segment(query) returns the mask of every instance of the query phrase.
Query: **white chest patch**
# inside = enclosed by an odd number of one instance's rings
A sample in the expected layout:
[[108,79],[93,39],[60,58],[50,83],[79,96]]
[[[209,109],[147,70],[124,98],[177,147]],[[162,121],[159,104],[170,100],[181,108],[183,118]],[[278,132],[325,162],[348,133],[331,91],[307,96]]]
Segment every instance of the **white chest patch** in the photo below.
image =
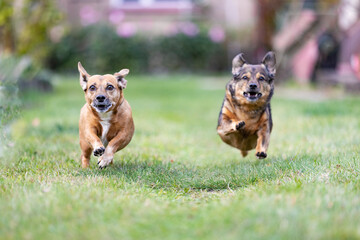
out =
[[112,116],[112,112],[107,112],[109,113],[101,113],[99,114],[100,118],[100,123],[102,127],[102,131],[101,140],[104,146],[106,147],[108,145],[108,141],[106,137],[108,133],[110,126],[110,121]]

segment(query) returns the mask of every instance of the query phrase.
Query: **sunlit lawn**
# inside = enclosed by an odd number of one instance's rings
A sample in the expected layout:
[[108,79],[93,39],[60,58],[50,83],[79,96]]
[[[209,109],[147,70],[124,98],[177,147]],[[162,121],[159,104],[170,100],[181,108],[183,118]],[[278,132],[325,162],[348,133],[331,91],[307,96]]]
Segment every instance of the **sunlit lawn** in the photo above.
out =
[[[57,78],[54,92],[45,94],[31,93],[24,96],[24,108],[19,119],[12,126],[14,148],[0,161],[0,239],[341,239],[360,239],[360,97],[341,95],[335,99],[319,98],[314,95],[315,100],[297,99],[283,90],[276,91],[272,103],[274,126],[267,159],[258,161],[253,150],[245,160],[237,150],[225,145],[216,134],[216,123],[223,97],[226,78],[179,75],[165,77],[143,76],[129,76],[125,96],[132,107],[136,130],[132,141],[128,147],[116,154],[114,164],[103,171],[96,168],[96,159],[92,158],[90,170],[80,169],[80,153],[78,134],[78,123],[79,111],[85,100],[77,76]],[[301,97],[301,90],[291,89]]]

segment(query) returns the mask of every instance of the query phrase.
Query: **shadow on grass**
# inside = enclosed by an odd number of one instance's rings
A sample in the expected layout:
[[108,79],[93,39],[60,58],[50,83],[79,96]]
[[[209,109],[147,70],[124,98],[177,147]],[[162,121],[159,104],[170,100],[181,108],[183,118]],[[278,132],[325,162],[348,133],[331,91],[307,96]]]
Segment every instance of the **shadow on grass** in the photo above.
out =
[[[298,157],[294,157],[287,160],[276,158],[271,158],[266,160],[256,161],[249,160],[235,161],[219,165],[195,166],[190,167],[180,163],[163,162],[154,160],[150,161],[143,161],[133,160],[115,164],[103,170],[96,169],[81,171],[76,174],[85,175],[105,176],[111,178],[121,178],[130,183],[139,183],[151,188],[160,189],[188,189],[214,191],[239,188],[263,182],[273,181],[286,175],[293,176],[302,172],[307,171],[308,167],[306,167],[298,161]],[[310,164],[314,164],[308,157]]]

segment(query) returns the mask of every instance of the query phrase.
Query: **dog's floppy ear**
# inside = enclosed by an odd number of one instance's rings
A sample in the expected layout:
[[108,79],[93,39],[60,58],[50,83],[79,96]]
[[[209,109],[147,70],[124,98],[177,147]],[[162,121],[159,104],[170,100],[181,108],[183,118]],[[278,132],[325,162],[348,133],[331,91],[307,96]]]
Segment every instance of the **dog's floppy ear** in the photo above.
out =
[[246,63],[246,60],[244,59],[244,55],[245,54],[241,53],[234,57],[234,58],[232,62],[232,73],[233,75],[237,75],[242,66]]
[[275,75],[276,71],[276,62],[275,53],[270,51],[264,57],[262,61],[262,64],[264,64],[269,73],[269,77],[273,79]]
[[79,61],[78,63],[78,68],[80,75],[80,84],[82,88],[85,91],[86,90],[87,82],[90,77],[90,76],[83,67]]
[[118,72],[114,74],[115,77],[118,81],[118,85],[121,89],[125,89],[127,84],[127,80],[125,78],[129,73],[129,69],[123,69]]

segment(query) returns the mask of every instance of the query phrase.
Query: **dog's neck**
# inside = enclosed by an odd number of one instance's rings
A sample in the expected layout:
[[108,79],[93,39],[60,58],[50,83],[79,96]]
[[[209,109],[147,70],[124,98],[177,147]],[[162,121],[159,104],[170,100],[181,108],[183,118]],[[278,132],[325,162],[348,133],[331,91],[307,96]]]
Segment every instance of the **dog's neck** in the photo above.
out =
[[121,106],[123,103],[125,99],[126,98],[122,95],[116,105],[114,109],[118,109],[120,106],[121,108]]
[[107,111],[109,112],[99,113],[98,114],[98,115],[100,119],[100,121],[104,121],[106,122],[111,120],[113,113],[113,111]]
[[245,112],[252,118],[260,118],[262,113],[265,111],[266,107],[257,108],[255,109],[250,109],[245,107],[241,107],[240,105],[240,111]]
[[250,117],[251,119],[255,119],[260,118],[261,114],[265,111],[266,107],[266,105],[259,106],[248,104],[240,104],[232,98],[232,101],[230,103],[232,111],[238,117],[246,115]]

